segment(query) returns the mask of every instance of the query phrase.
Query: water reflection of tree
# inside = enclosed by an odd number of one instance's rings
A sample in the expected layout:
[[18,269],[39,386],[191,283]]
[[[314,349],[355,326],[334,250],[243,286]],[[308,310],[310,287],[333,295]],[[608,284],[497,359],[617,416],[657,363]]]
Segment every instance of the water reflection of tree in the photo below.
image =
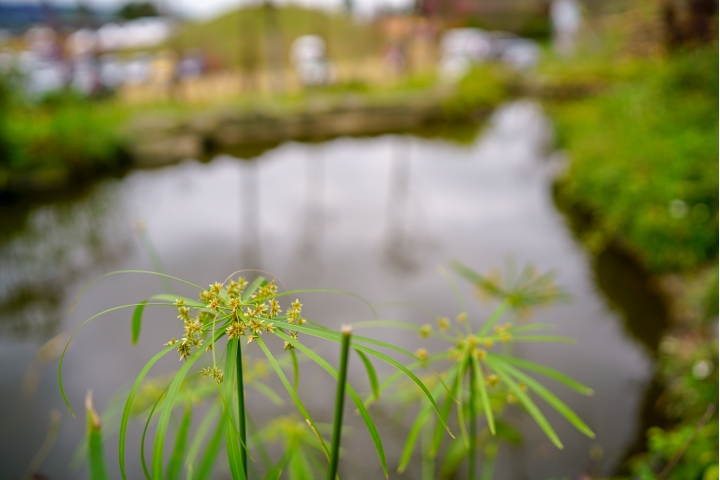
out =
[[310,284],[319,280],[323,271],[323,266],[321,252],[325,229],[324,205],[325,201],[325,161],[322,147],[308,148],[305,160],[305,178],[302,233],[301,240],[295,257],[298,263],[295,270],[299,273],[298,282]]
[[393,141],[391,153],[391,169],[389,177],[389,186],[384,253],[390,267],[402,274],[410,275],[418,271],[421,266],[418,249],[419,243],[417,232],[411,233],[408,226],[410,200],[411,158],[411,144],[405,143],[401,138]]
[[73,202],[40,207],[31,212],[22,230],[3,237],[0,244],[0,312],[0,336],[22,338],[47,338],[55,334],[62,318],[68,291],[75,281],[96,269],[114,263],[129,250],[132,238],[129,226],[117,221],[118,213],[115,207],[115,195],[107,188],[87,198]]
[[241,163],[240,201],[241,205],[241,234],[240,257],[243,268],[261,269],[262,260],[261,256],[260,231],[259,166],[257,160],[248,160]]

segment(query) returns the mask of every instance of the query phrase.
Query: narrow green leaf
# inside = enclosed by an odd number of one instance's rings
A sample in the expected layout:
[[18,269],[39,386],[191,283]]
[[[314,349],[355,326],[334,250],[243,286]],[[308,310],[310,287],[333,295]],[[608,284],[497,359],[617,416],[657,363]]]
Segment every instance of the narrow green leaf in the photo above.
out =
[[572,344],[576,342],[575,338],[559,336],[543,335],[527,335],[517,336],[513,335],[510,341],[513,342],[552,342],[565,343]]
[[290,356],[292,361],[293,371],[293,389],[297,392],[299,388],[299,367],[297,358],[295,354],[294,350],[290,349]]
[[[382,353],[360,345],[354,345],[353,347],[382,360],[387,363],[402,371],[415,383],[419,386],[430,402],[447,432],[453,437],[453,435],[446,423],[442,417],[437,403],[424,384],[418,377],[403,365],[390,357]],[[447,388],[443,382],[442,384],[443,387]]]
[[158,360],[175,348],[174,346],[168,346],[160,352],[155,355],[150,361],[146,363],[137,377],[128,395],[123,412],[120,425],[119,440],[119,463],[121,475],[123,479],[127,480],[125,465],[125,443],[127,430],[132,404],[139,388],[146,375]]
[[473,270],[461,263],[453,259],[450,263],[450,268],[470,282],[475,284],[484,281],[484,277],[477,273]]
[[207,306],[205,304],[197,300],[182,296],[173,294],[158,294],[150,297],[149,300],[163,300],[168,302],[174,305],[177,300],[183,300],[187,306],[194,308],[204,308]]
[[503,301],[497,308],[490,317],[483,325],[478,332],[477,336],[484,336],[490,329],[494,325],[498,322],[504,313],[507,308],[509,304],[507,300],[503,300]]
[[65,393],[62,378],[62,368],[67,350],[74,336],[88,323],[98,317],[107,313],[125,308],[137,307],[140,304],[129,304],[127,305],[117,306],[103,311],[92,316],[76,328],[68,340],[60,357],[58,368],[58,381],[61,395],[70,413],[74,416],[74,412],[70,405],[70,404]]
[[214,402],[199,425],[195,433],[193,440],[190,445],[187,456],[186,463],[189,472],[191,471],[193,466],[202,446],[204,440],[209,430],[212,423],[215,419],[221,407],[221,403],[217,402]]
[[242,294],[242,300],[247,301],[258,289],[263,283],[267,281],[267,279],[261,276],[258,276],[252,281]]
[[210,439],[207,445],[204,453],[197,470],[196,478],[204,480],[211,478],[211,475],[216,463],[216,459],[221,449],[223,437],[224,428],[228,423],[221,418],[220,418]]
[[375,400],[379,400],[380,392],[378,379],[377,374],[369,358],[363,353],[357,350],[355,350],[358,355],[363,363],[365,367],[373,396],[374,396]]
[[[440,411],[434,399],[421,380],[402,364],[390,357],[378,351],[365,346],[356,344],[354,341],[359,339],[368,343],[377,344],[417,359],[415,355],[399,347],[389,344],[364,337],[354,336],[351,346],[355,349],[376,357],[402,371],[419,386],[431,403],[437,414],[440,415]],[[288,322],[275,321],[275,326],[286,328],[340,343],[340,339],[339,334],[335,335],[330,334],[326,331],[315,328],[311,328],[287,323]],[[443,425],[450,435],[453,436],[450,430],[441,418]],[[440,380],[443,386],[447,389],[447,386]]]
[[152,477],[155,479],[163,479],[163,465],[164,443],[167,436],[167,430],[177,394],[189,370],[205,351],[205,349],[200,349],[191,355],[184,363],[175,376],[170,385],[158,422],[153,449],[152,466]]
[[553,369],[537,363],[508,356],[488,353],[488,358],[494,358],[522,368],[540,373],[562,383],[568,387],[585,395],[594,395],[594,390]]
[[140,335],[141,326],[142,322],[142,317],[147,300],[140,302],[133,312],[131,327],[131,341],[132,345],[136,345]]
[[179,479],[182,472],[183,462],[185,451],[187,447],[192,415],[192,404],[189,394],[186,400],[186,407],[175,438],[175,442],[172,454],[168,465],[167,480],[174,480]]
[[323,439],[319,436],[317,427],[300,399],[288,380],[278,363],[261,338],[258,338],[256,341],[265,354],[276,373],[285,387],[288,393],[303,417],[310,425],[312,429],[316,432],[320,446],[325,454],[329,459],[329,452]]
[[467,312],[467,307],[465,301],[459,288],[457,284],[449,274],[446,270],[440,267],[438,268],[438,272],[447,282],[454,294],[463,312]]
[[330,289],[301,289],[299,290],[295,290],[279,293],[274,296],[277,297],[293,295],[300,293],[332,293],[350,296],[359,300],[365,304],[373,315],[373,319],[378,317],[375,309],[373,305],[363,297],[352,292],[342,290]]
[[492,435],[496,434],[494,416],[490,403],[484,375],[478,359],[473,356],[473,369],[478,380],[477,383],[480,394],[481,402],[488,423],[488,427]]
[[88,472],[90,480],[109,480],[109,475],[108,470],[104,456],[100,419],[92,404],[92,394],[90,390],[86,396],[87,424],[88,452]]
[[403,473],[407,467],[411,459],[414,448],[422,428],[425,424],[428,416],[432,410],[430,405],[424,405],[417,415],[408,434],[400,459],[397,471],[399,473]]
[[[382,320],[379,319],[375,320],[367,320],[353,323],[352,325],[354,329],[366,328],[378,326],[399,328],[419,332],[422,330],[422,326],[400,321],[390,320]],[[456,337],[434,330],[430,330],[429,335],[437,338],[441,338],[452,342],[456,342]]]
[[244,468],[242,450],[245,446],[241,446],[242,441],[238,434],[238,420],[236,420],[235,408],[236,402],[235,390],[237,373],[238,340],[229,340],[225,352],[225,365],[224,378],[222,387],[223,403],[223,418],[227,423],[225,439],[226,441],[226,451],[231,473],[233,480],[245,480],[246,476]]
[[466,428],[464,410],[465,406],[463,388],[463,382],[469,359],[466,355],[462,361],[458,375],[460,378],[460,382],[457,391],[457,403],[458,401],[457,412],[458,420],[461,436],[467,449],[469,449],[469,437]]
[[85,286],[77,296],[70,308],[69,313],[73,311],[78,302],[85,292],[95,283],[104,278],[119,274],[132,273],[147,274],[154,275],[171,279],[194,287],[203,291],[202,287],[201,287],[185,280],[162,273],[142,270],[120,270],[107,273],[95,278]]
[[163,398],[170,386],[170,383],[161,393],[158,398],[154,403],[149,413],[142,432],[140,447],[140,453],[141,463],[143,470],[145,476],[147,480],[151,480],[151,476],[147,466],[145,455],[145,441],[147,434],[148,429],[152,419],[154,413],[157,407],[161,402]]
[[595,438],[594,432],[563,402],[545,387],[534,379],[520,371],[509,365],[502,366],[509,374],[525,384],[532,390],[533,390],[551,406],[570,422],[574,427],[587,436],[591,438]]
[[[446,359],[448,354],[444,352],[429,356],[426,360],[413,363],[406,366],[411,371],[421,367],[423,367],[439,360]],[[396,382],[398,378],[403,377],[404,372],[397,370],[385,378],[379,386],[379,392],[381,393]],[[371,395],[364,400],[364,406],[369,407],[373,402],[373,396]]]
[[269,387],[263,383],[259,382],[252,382],[247,386],[256,390],[264,396],[276,406],[280,406],[284,404],[284,400],[273,390]]
[[[445,380],[452,383],[451,391],[445,396],[442,407],[441,413],[441,417],[447,422],[454,404],[461,378],[457,374],[460,366],[456,361],[447,371]],[[436,422],[430,447],[428,454],[433,457],[438,453],[444,437],[444,431],[441,422]]]
[[[387,478],[388,473],[385,454],[381,438],[374,423],[361,398],[348,381],[346,384],[346,390],[351,397],[359,412],[373,441],[384,472]],[[338,379],[338,371],[321,357],[300,342],[293,339],[282,332],[275,332],[279,337],[291,343],[298,349],[329,373],[333,378]]]
[[564,448],[559,438],[547,420],[527,394],[523,391],[511,377],[499,362],[488,359],[487,362],[498,375],[501,379],[513,392],[531,416],[555,446],[560,449]]

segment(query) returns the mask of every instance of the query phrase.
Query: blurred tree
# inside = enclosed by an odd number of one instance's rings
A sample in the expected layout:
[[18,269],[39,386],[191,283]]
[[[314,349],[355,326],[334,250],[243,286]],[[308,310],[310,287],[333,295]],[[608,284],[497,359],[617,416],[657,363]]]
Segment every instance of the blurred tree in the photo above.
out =
[[156,6],[151,2],[129,2],[119,9],[116,15],[119,19],[126,20],[131,20],[143,17],[148,17],[159,16],[159,12]]
[[685,0],[681,2],[674,0],[664,0],[661,5],[661,19],[666,47],[671,50],[690,45],[706,44],[717,37],[717,24],[718,4],[717,0]]

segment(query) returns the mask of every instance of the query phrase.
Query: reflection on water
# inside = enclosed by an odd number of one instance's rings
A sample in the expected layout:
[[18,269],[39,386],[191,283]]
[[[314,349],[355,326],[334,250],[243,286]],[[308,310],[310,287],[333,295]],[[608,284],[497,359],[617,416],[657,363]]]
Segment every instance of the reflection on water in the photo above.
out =
[[45,339],[57,333],[63,312],[61,311],[72,283],[93,271],[109,268],[118,262],[126,252],[131,237],[127,228],[117,222],[117,207],[114,203],[113,189],[105,189],[93,197],[73,204],[39,208],[31,215],[21,235],[3,235],[9,239],[0,246],[0,332],[3,338],[17,338],[32,337]]
[[[556,451],[531,419],[516,412],[510,418],[523,434],[524,443],[500,452],[497,478],[543,479],[573,475],[585,468],[595,444],[602,447],[599,469],[611,471],[635,435],[640,404],[651,375],[651,358],[643,346],[626,333],[621,318],[597,289],[594,259],[578,247],[553,203],[551,191],[552,172],[544,158],[550,130],[538,105],[518,101],[499,110],[473,144],[461,147],[444,141],[394,135],[359,139],[338,139],[315,145],[287,143],[248,162],[224,154],[209,163],[189,162],[159,170],[134,172],[121,180],[102,183],[90,197],[71,206],[49,206],[33,211],[27,230],[0,247],[0,300],[7,304],[22,305],[13,316],[3,312],[0,342],[0,362],[13,366],[0,372],[0,461],[2,478],[21,477],[45,437],[48,414],[55,407],[64,413],[57,444],[41,468],[58,480],[83,476],[66,468],[83,428],[82,419],[72,419],[63,408],[52,368],[40,374],[37,395],[22,402],[17,392],[38,348],[37,342],[11,333],[24,330],[40,336],[73,329],[90,316],[111,306],[134,302],[165,289],[154,277],[110,277],[94,285],[70,317],[61,316],[81,288],[99,271],[153,268],[132,234],[131,225],[141,218],[169,273],[206,285],[242,268],[259,268],[274,273],[291,288],[326,287],[353,291],[375,302],[398,300],[423,305],[450,317],[460,312],[455,297],[434,268],[456,258],[481,272],[499,266],[509,253],[521,262],[532,261],[541,270],[554,269],[575,300],[572,304],[537,313],[535,320],[557,324],[559,333],[577,338],[576,346],[519,345],[518,355],[552,366],[591,386],[598,394],[589,399],[552,384],[559,397],[580,414],[599,436],[593,441],[582,436],[557,415],[545,410],[567,448]],[[168,337],[179,333],[174,319],[149,309],[138,346],[129,347],[129,311],[115,311],[90,325],[74,339],[63,367],[71,402],[78,407],[87,388],[93,388],[97,405],[103,407],[116,387],[126,384]],[[367,312],[351,299],[338,296],[301,296],[306,315],[336,329],[343,323],[367,319]],[[354,456],[343,460],[342,478],[381,478],[372,445],[354,416],[348,416],[357,433],[344,445]],[[310,369],[299,393],[319,421],[330,421],[326,400],[334,385],[327,376]],[[391,410],[375,410],[391,466],[397,463],[410,417],[393,423]],[[383,339],[414,351],[420,340],[402,331],[382,331]],[[275,417],[282,411],[251,395],[248,407],[262,420]],[[414,311],[393,309],[383,314],[419,324],[434,320]],[[470,302],[470,320],[485,316],[492,307]],[[160,361],[157,374],[177,369],[177,360]],[[130,457],[130,478],[141,478],[139,459]],[[310,344],[334,362],[338,352],[327,346]],[[139,431],[131,430],[128,452],[137,452]],[[402,478],[419,478],[419,461]],[[362,366],[352,364],[350,378],[361,378]],[[468,300],[474,296],[471,287],[461,285]],[[430,341],[423,345],[430,351],[441,347]],[[180,285],[178,293],[195,295]],[[389,372],[378,364],[380,375]]]

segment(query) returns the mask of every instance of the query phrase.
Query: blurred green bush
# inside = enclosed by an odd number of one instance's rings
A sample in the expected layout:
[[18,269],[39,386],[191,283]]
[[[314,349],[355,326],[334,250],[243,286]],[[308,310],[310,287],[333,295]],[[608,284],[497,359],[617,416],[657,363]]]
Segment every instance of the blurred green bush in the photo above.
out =
[[561,203],[586,213],[590,225],[585,240],[590,249],[600,250],[610,242],[618,240],[650,270],[660,272],[692,269],[718,257],[718,51],[716,46],[693,51],[675,53],[662,62],[648,61],[641,76],[635,75],[597,96],[551,106],[550,111],[556,121],[559,143],[568,150],[571,158],[568,170],[558,182],[558,198]]
[[7,86],[3,84],[0,105],[0,190],[4,190],[20,178],[22,184],[41,184],[46,187],[65,186],[81,176],[118,169],[122,161],[121,144],[117,129],[123,117],[119,110],[106,102],[82,98],[71,94],[54,94],[37,103],[28,103]]

